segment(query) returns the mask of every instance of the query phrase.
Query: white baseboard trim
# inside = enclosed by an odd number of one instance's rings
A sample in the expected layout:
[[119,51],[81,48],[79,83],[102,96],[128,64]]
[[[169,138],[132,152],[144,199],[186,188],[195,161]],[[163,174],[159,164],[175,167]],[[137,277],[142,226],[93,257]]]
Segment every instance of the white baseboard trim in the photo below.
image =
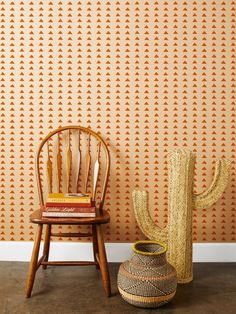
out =
[[[236,243],[193,243],[193,262],[236,262]],[[50,256],[50,260],[93,260],[92,246],[91,243],[65,242],[52,242],[51,245]],[[30,259],[33,246],[33,242],[4,241],[0,241],[0,261],[17,261],[28,262]],[[127,259],[129,259],[132,253],[132,243],[106,243],[106,250],[109,263],[110,262],[121,262]]]

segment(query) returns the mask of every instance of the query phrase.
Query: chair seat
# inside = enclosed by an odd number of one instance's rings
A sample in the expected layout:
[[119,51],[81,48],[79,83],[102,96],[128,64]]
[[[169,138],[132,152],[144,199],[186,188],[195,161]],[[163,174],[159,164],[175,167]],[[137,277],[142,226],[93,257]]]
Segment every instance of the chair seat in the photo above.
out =
[[65,225],[69,224],[74,225],[79,225],[100,224],[104,224],[109,222],[110,220],[110,216],[108,212],[104,210],[102,215],[98,215],[97,217],[93,217],[71,218],[72,217],[64,218],[66,217],[61,218],[57,217],[58,218],[50,217],[42,217],[42,211],[43,210],[39,209],[35,211],[30,215],[30,222],[38,224],[60,225]]

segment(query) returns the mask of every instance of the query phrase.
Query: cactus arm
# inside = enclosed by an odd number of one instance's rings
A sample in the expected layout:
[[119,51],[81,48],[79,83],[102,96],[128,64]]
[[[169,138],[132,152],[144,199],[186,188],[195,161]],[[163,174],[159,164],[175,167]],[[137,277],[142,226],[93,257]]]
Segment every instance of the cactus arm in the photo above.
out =
[[152,219],[148,210],[148,193],[145,191],[133,191],[132,195],[133,199],[135,217],[141,230],[149,239],[154,240],[158,240],[167,243],[167,233],[166,228],[162,229],[155,224]]
[[199,209],[203,209],[209,207],[215,203],[220,197],[224,191],[227,185],[229,179],[230,171],[230,161],[226,159],[222,159],[217,161],[213,180],[210,186],[207,190],[202,193],[194,195],[193,198],[193,204],[194,208]]

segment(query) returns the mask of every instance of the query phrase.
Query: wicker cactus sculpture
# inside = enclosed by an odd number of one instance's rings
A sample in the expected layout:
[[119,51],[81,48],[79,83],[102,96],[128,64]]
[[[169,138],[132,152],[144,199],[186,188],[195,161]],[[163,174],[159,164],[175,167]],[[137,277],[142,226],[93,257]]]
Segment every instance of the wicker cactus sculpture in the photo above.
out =
[[209,207],[219,199],[226,187],[229,178],[230,168],[230,161],[225,159],[217,160],[214,177],[211,185],[204,193],[194,195],[193,190],[193,184],[195,157],[192,152],[179,149],[168,154],[169,187],[168,190],[168,225],[163,229],[159,228],[153,221],[148,210],[148,194],[144,191],[134,191],[133,196],[134,210],[136,219],[142,232],[150,239],[165,242],[168,246],[168,261],[177,269],[178,283],[185,283],[189,282],[193,279],[192,266],[192,212],[193,208],[202,209]]

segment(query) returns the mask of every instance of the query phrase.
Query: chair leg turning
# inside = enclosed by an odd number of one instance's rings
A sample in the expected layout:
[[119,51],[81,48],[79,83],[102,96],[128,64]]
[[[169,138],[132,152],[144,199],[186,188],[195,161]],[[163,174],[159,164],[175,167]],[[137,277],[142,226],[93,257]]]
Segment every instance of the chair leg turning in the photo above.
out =
[[109,270],[106,255],[105,247],[103,239],[102,229],[101,225],[97,225],[96,228],[97,232],[98,248],[99,261],[102,279],[103,287],[108,297],[112,296],[111,295],[111,290],[110,281]]
[[[48,261],[50,245],[51,229],[51,225],[46,225],[45,235],[44,244],[43,252],[43,256],[45,256],[44,261]],[[43,265],[43,269],[46,269],[47,267],[47,265]]]
[[[93,241],[93,248],[94,262],[97,262],[98,248],[98,244],[97,235],[96,226],[92,225],[92,229]],[[97,270],[98,269],[100,268],[98,263],[96,266]]]
[[31,295],[31,292],[33,287],[35,276],[37,269],[38,257],[40,246],[41,239],[42,233],[42,227],[43,227],[40,223],[37,227],[37,231],[36,236],[34,241],[34,245],[31,259],[29,267],[28,274],[26,282],[25,289],[26,296],[28,299]]

